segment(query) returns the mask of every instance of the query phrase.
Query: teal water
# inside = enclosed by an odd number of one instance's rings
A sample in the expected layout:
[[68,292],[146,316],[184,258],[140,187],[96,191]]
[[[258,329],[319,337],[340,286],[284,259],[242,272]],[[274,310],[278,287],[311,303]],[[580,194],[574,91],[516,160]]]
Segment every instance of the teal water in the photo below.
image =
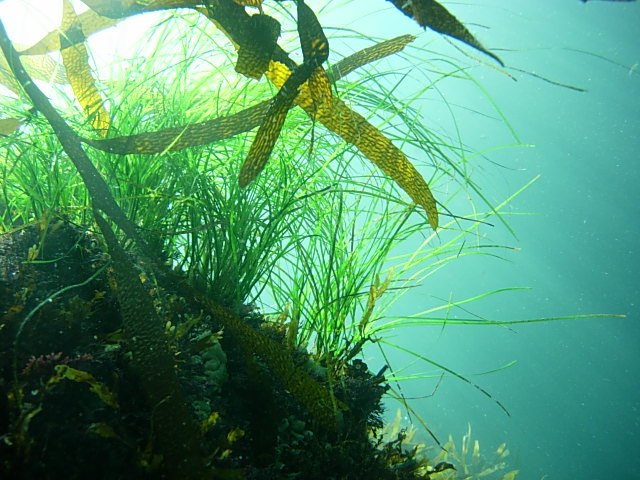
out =
[[[458,443],[469,423],[484,452],[489,453],[506,441],[511,452],[509,462],[525,480],[630,479],[640,478],[640,341],[640,164],[640,71],[639,4],[568,0],[513,1],[483,0],[475,5],[451,4],[451,8],[505,64],[589,90],[581,94],[514,71],[517,83],[483,65],[472,71],[503,111],[524,144],[535,144],[535,148],[509,148],[495,152],[477,163],[476,179],[490,199],[498,202],[539,173],[541,178],[510,205],[513,212],[534,212],[538,215],[508,217],[518,239],[498,224],[492,229],[483,229],[489,240],[522,249],[507,255],[509,263],[482,257],[456,261],[404,298],[395,313],[410,314],[442,303],[442,299],[459,299],[508,286],[530,286],[533,290],[494,297],[468,306],[472,312],[486,318],[503,320],[595,313],[626,314],[627,319],[595,319],[516,326],[511,330],[494,327],[434,327],[399,332],[394,340],[465,375],[499,399],[512,415],[508,417],[490,400],[465,383],[446,376],[434,395],[412,403],[442,441],[452,432]],[[501,121],[482,121],[477,114],[460,109],[456,115],[465,143],[478,149],[512,142]],[[387,37],[404,32],[420,32],[410,21],[389,13],[364,17],[354,26]],[[447,101],[486,112],[486,101],[475,89],[455,82],[439,85]],[[403,387],[406,396],[431,395],[437,380],[406,382]],[[426,102],[423,111],[427,125],[435,125],[446,116],[444,106]],[[455,53],[448,43],[427,32],[418,40],[449,53]],[[516,366],[493,375],[473,376],[514,360]],[[411,371],[438,374],[437,368],[417,364]],[[396,367],[408,361],[407,357],[391,355]],[[381,361],[371,349],[369,362]],[[454,310],[453,315],[468,317],[466,312]]]

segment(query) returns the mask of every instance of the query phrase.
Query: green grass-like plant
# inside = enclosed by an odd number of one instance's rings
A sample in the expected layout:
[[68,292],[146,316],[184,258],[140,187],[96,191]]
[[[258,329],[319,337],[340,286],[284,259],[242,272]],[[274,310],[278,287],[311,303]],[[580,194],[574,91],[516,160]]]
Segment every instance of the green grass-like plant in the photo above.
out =
[[[291,110],[270,163],[254,184],[243,190],[237,185],[237,174],[253,137],[254,131],[209,145],[153,155],[114,155],[86,147],[122,208],[154,246],[162,249],[175,267],[185,271],[194,282],[239,314],[254,303],[275,316],[289,308],[291,322],[298,324],[296,344],[336,368],[357,354],[366,342],[385,333],[379,313],[422,277],[425,270],[437,268],[445,251],[454,252],[472,230],[464,228],[437,248],[432,247],[435,238],[425,220],[393,182],[372,169],[353,148],[311,121],[300,109]],[[138,53],[109,69],[97,68],[105,78],[100,86],[110,109],[113,135],[127,135],[190,123],[237,112],[274,94],[275,90],[266,84],[248,80],[233,72],[233,60],[225,38],[197,14],[169,14],[153,29]],[[422,65],[405,59],[404,70],[384,71],[374,64],[352,80],[338,81],[337,92],[355,109],[364,113],[402,148],[427,158],[432,182],[455,182],[461,192],[474,183],[467,173],[466,152],[427,129],[413,103],[448,77],[468,77],[463,68],[448,61],[443,66],[423,61],[432,54],[424,49]],[[48,124],[36,115],[21,130],[4,139],[2,228],[8,230],[45,217],[61,216],[80,224],[92,223],[88,199],[80,179],[54,139]],[[56,93],[67,121],[87,136],[95,135],[66,87]],[[409,259],[398,264],[395,251],[415,235],[426,235],[425,245]],[[416,72],[433,80],[408,99],[398,95]],[[392,282],[373,295],[371,285],[381,287],[387,277]],[[440,243],[447,230],[459,228],[453,221],[441,233]],[[19,101],[6,106],[20,115]],[[354,37],[352,32],[338,30],[333,34]],[[436,257],[436,265],[425,266]]]

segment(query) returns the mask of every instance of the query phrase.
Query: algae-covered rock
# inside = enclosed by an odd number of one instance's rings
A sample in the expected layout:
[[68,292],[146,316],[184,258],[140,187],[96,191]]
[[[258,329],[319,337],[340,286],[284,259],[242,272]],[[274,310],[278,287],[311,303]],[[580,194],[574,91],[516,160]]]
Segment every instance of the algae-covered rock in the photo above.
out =
[[[166,451],[187,431],[199,442],[194,453],[201,456],[200,471],[213,478],[292,478],[419,479],[412,473],[399,474],[390,467],[384,445],[377,445],[369,433],[380,427],[381,400],[386,388],[383,374],[371,375],[363,361],[355,360],[329,388],[328,369],[302,351],[290,352],[283,338],[265,336],[267,322],[254,312],[251,320],[235,317],[235,332],[224,330],[225,321],[204,312],[201,301],[187,295],[178,277],[158,275],[156,283],[147,280],[135,289],[139,298],[149,298],[158,327],[155,332],[167,356],[150,355],[135,359],[143,343],[133,347],[129,333],[118,291],[123,287],[121,275],[112,279],[107,257],[96,238],[85,230],[61,222],[45,236],[38,225],[0,236],[3,294],[0,327],[2,365],[0,380],[1,416],[0,468],[11,478],[70,479],[75,478],[112,479],[168,478]],[[321,389],[334,397],[342,419],[339,425],[331,426],[298,395],[281,376],[290,368],[307,378],[314,391]],[[169,379],[169,386],[180,391],[174,398],[154,398],[147,389],[161,387],[146,369],[160,371],[168,361],[176,383]],[[138,283],[148,267],[131,255],[125,254]],[[176,466],[193,459],[193,453],[176,448],[170,454]],[[177,400],[192,425],[175,425]],[[30,263],[17,260],[26,258],[37,244],[39,261]],[[276,360],[291,366],[284,368],[265,358],[277,348]],[[183,478],[195,478],[191,465]],[[152,384],[141,388],[141,374]],[[250,347],[255,341],[264,345],[253,352]],[[163,414],[162,404],[175,406]],[[21,325],[19,342],[14,340]]]

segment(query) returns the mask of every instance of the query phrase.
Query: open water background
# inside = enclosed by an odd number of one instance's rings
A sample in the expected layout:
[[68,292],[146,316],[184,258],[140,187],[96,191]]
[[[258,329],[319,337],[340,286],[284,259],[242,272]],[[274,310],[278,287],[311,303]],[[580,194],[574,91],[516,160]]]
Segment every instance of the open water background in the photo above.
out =
[[[508,418],[495,404],[468,385],[448,375],[433,396],[412,403],[442,441],[452,432],[458,444],[469,423],[483,453],[491,454],[499,444],[506,441],[511,452],[509,462],[523,480],[632,479],[640,478],[640,331],[640,155],[640,69],[639,4],[568,0],[486,0],[447,5],[478,37],[484,45],[502,57],[506,64],[589,90],[582,94],[515,72],[517,83],[483,65],[471,71],[501,108],[523,143],[535,144],[535,148],[505,148],[478,162],[474,177],[491,200],[500,201],[539,173],[542,177],[510,205],[512,212],[534,212],[538,215],[508,217],[518,239],[498,224],[492,229],[483,229],[487,239],[522,249],[506,255],[509,263],[480,256],[457,260],[405,297],[393,312],[406,315],[440,304],[448,298],[458,300],[494,289],[515,286],[530,286],[533,290],[497,296],[468,306],[471,311],[486,318],[504,320],[595,313],[625,313],[627,319],[596,319],[514,326],[513,330],[496,327],[432,327],[398,331],[394,340],[467,376],[502,402],[512,415]],[[501,121],[485,122],[479,115],[460,109],[455,115],[466,144],[478,149],[512,142]],[[354,28],[383,36],[420,31],[412,22],[390,12],[362,17],[353,1]],[[476,89],[455,81],[439,85],[448,102],[487,112],[487,102]],[[425,102],[423,112],[427,125],[443,126],[448,115],[442,104]],[[402,388],[407,397],[431,394],[436,379],[406,382]],[[427,32],[418,40],[455,55],[448,43]],[[473,376],[505,364],[516,359],[516,366],[492,375]],[[439,374],[433,366],[416,364],[410,371]],[[371,348],[369,360],[372,365],[384,363]],[[407,357],[391,354],[391,361],[400,367]],[[458,309],[451,314],[463,318],[470,316]],[[389,404],[391,415],[397,405]]]

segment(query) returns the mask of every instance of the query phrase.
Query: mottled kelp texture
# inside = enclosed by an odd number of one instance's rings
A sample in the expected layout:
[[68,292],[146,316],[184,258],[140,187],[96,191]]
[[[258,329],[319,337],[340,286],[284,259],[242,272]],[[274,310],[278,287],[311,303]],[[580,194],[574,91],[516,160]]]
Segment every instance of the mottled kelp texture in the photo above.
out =
[[233,38],[238,54],[236,65],[236,71],[252,78],[260,79],[267,67],[277,47],[277,40],[280,34],[281,27],[278,21],[267,15],[262,14],[248,15],[240,5],[229,1],[207,3],[207,8],[212,17],[224,18],[226,21],[223,28],[227,29],[229,35]]
[[62,59],[67,73],[67,77],[76,97],[92,125],[102,137],[106,136],[110,125],[110,119],[102,98],[96,87],[95,82],[88,61],[88,54],[84,43],[85,39],[80,22],[69,0],[63,0],[63,13],[60,38],[61,52]]
[[[354,112],[340,100],[321,93],[327,91],[323,83],[304,89],[305,85],[325,77],[326,73],[320,65],[329,54],[328,42],[316,17],[303,1],[298,3],[299,31],[302,49],[306,59],[302,65],[297,65],[275,41],[280,27],[261,12],[250,16],[242,6],[231,0],[206,1],[206,8],[199,7],[199,2],[183,1],[179,6],[194,8],[208,17],[231,41],[238,51],[237,70],[252,78],[260,78],[265,68],[271,81],[281,90],[290,77],[288,88],[281,91],[268,107],[257,106],[253,109],[196,126],[163,131],[161,135],[144,134],[114,143],[100,144],[92,140],[87,141],[113,152],[122,152],[122,141],[126,144],[125,150],[143,153],[162,150],[161,146],[178,149],[245,131],[264,112],[265,118],[239,177],[240,186],[247,186],[264,167],[277,139],[288,110],[293,104],[305,104],[304,95],[310,96],[314,109],[304,108],[314,121],[328,122],[327,127],[358,148],[361,152],[395,181],[416,203],[424,208],[432,228],[437,229],[439,223],[436,202],[424,178],[397,147],[362,116]],[[102,15],[112,18],[123,18],[143,12],[178,6],[174,1],[158,1],[145,5],[95,0],[88,4]],[[318,113],[326,112],[335,107],[339,115],[332,117]],[[346,127],[335,123],[343,121],[349,122]],[[210,132],[202,132],[208,127],[213,127]],[[346,67],[356,65],[360,60]],[[94,28],[96,23],[92,18]]]
[[388,0],[406,15],[414,19],[420,26],[424,28],[428,27],[435,31],[452,37],[459,40],[489,56],[495,60],[502,66],[505,66],[500,58],[485,48],[469,31],[460,21],[443,6],[434,0],[413,0],[409,1],[401,0]]
[[[177,151],[194,146],[198,146],[220,141],[251,130],[259,126],[263,122],[272,100],[270,98],[237,113],[201,122],[166,128],[161,130],[104,139],[96,139],[84,138],[82,140],[93,147],[110,153],[123,154],[154,154],[166,151]],[[363,49],[335,63],[329,72],[332,84],[358,68],[400,51],[416,38],[412,35],[403,35]]]
[[154,425],[153,445],[155,453],[162,456],[162,470],[171,478],[183,479],[204,478],[205,472],[204,460],[200,453],[200,433],[188,409],[176,375],[176,367],[172,352],[170,351],[163,325],[157,315],[150,296],[140,283],[137,271],[108,224],[97,212],[95,217],[107,244],[113,263],[113,269],[116,281],[116,293],[120,307],[127,348],[131,350],[131,367],[137,375],[150,407],[153,411]]
[[247,356],[256,355],[265,363],[273,374],[294,397],[303,404],[321,426],[332,431],[338,431],[341,413],[338,409],[338,402],[327,389],[300,367],[295,365],[289,352],[283,349],[281,345],[251,328],[248,324],[205,296],[196,293],[197,298],[205,304],[209,310],[235,338],[245,351]]

